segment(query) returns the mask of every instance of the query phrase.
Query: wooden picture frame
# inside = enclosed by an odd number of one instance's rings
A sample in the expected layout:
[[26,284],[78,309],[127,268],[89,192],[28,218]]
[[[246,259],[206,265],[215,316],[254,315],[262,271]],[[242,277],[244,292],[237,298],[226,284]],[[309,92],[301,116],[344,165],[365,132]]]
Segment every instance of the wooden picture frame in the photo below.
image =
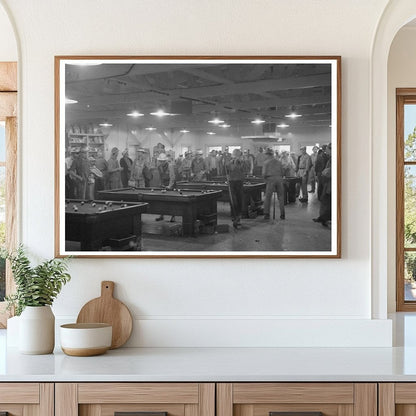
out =
[[[281,258],[339,258],[341,254],[341,57],[334,56],[55,56],[55,256],[73,255],[78,257]],[[276,192],[268,191],[272,220],[263,219],[266,182],[277,179]],[[275,163],[280,173],[262,176],[264,158],[280,159]],[[156,226],[151,215],[166,215],[160,224],[159,235],[151,236]],[[183,148],[189,148],[197,162],[184,162]],[[311,167],[318,158],[322,167],[313,180]],[[123,187],[116,187],[117,171],[122,175]],[[271,235],[257,238],[260,228]],[[171,215],[176,223],[168,224]],[[127,156],[120,160],[124,148]],[[200,154],[208,159],[201,162]],[[321,193],[318,201],[317,187]]]

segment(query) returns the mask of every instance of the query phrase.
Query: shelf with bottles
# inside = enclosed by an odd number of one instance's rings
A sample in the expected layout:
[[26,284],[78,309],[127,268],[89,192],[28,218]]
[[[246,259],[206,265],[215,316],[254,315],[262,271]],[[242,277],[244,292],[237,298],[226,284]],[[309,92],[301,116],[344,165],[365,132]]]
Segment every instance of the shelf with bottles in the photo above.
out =
[[99,150],[104,151],[104,134],[100,133],[68,133],[68,142],[71,153],[78,153],[81,149],[82,146],[87,146],[88,156],[95,158]]
[[69,142],[70,145],[75,144],[87,144],[87,135],[83,134],[68,134],[68,138]]
[[104,145],[104,135],[102,134],[88,134],[87,136],[89,146],[90,145]]

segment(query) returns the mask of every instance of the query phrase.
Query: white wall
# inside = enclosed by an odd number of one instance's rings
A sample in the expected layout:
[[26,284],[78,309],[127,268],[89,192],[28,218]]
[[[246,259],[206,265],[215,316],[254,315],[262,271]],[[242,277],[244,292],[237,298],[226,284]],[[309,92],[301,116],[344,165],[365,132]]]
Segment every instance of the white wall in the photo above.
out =
[[21,40],[21,161],[22,241],[37,255],[50,258],[54,252],[54,78],[53,55],[77,54],[114,55],[186,54],[225,55],[341,55],[343,60],[342,143],[342,259],[273,259],[269,260],[251,259],[186,260],[174,259],[73,259],[71,269],[73,278],[55,304],[54,309],[59,318],[71,320],[87,300],[98,295],[100,280],[107,279],[117,281],[117,294],[130,308],[137,320],[132,345],[391,345],[390,325],[383,310],[386,299],[379,299],[380,306],[379,320],[372,320],[371,269],[371,225],[370,55],[373,36],[387,0],[300,0],[293,2],[282,0],[212,0],[208,1],[170,0],[159,2],[148,0],[91,0],[87,2],[80,0],[0,0],[10,8]]
[[416,26],[402,28],[397,34],[391,46],[390,51],[388,65],[388,145],[387,151],[388,157],[388,161],[387,165],[388,169],[388,185],[387,189],[388,195],[388,231],[389,239],[388,250],[389,254],[388,273],[388,306],[389,312],[394,312],[396,308],[396,263],[395,259],[396,253],[395,237],[396,229],[395,225],[396,221],[395,212],[396,188],[396,122],[395,118],[396,110],[396,88],[416,88]]
[[16,40],[11,22],[7,14],[5,9],[0,6],[0,61],[18,61],[18,56],[17,45]]

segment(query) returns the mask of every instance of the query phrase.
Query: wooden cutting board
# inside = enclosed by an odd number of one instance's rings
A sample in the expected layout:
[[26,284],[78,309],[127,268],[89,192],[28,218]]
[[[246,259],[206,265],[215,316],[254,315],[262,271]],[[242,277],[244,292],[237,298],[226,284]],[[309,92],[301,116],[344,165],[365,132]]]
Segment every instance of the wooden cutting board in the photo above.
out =
[[111,349],[117,348],[123,345],[130,337],[132,330],[132,317],[127,307],[120,301],[113,297],[113,293],[115,284],[111,281],[103,281],[101,284],[101,296],[90,301],[83,306],[78,315],[77,319],[77,323],[107,323],[112,325],[112,340]]

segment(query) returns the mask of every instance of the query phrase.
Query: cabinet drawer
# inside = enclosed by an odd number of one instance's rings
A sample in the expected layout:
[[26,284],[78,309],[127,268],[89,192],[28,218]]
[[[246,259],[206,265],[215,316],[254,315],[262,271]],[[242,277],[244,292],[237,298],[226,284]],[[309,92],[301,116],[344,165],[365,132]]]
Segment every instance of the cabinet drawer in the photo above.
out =
[[94,415],[107,416],[113,416],[118,413],[125,413],[132,414],[137,413],[141,416],[215,416],[215,384],[211,383],[58,383],[55,387],[56,416],[90,416]]
[[379,383],[379,416],[412,416],[416,415],[416,383]]
[[47,383],[0,383],[0,415],[17,416],[35,415],[50,416],[54,416],[54,407],[53,384]]
[[217,416],[319,416],[377,416],[377,385],[373,383],[233,383],[219,383],[217,387]]

